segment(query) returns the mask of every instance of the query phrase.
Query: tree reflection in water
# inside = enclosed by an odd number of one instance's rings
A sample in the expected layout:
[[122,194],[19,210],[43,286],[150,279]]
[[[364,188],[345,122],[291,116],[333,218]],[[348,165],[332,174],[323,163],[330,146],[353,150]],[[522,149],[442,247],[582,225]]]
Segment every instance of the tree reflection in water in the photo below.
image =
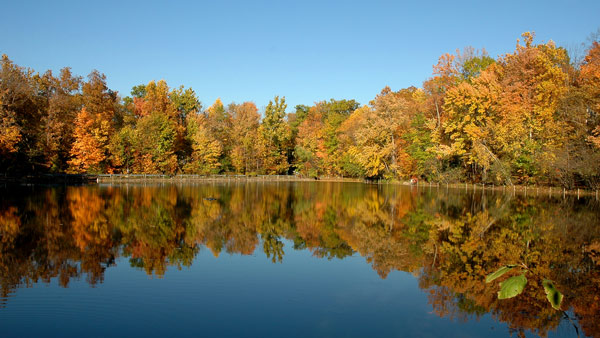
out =
[[[570,200],[458,190],[417,189],[404,187],[330,183],[250,183],[229,185],[198,185],[143,187],[136,186],[36,188],[33,192],[13,187],[0,202],[0,283],[4,300],[18,287],[56,278],[62,287],[67,287],[71,278],[84,276],[91,285],[103,282],[104,271],[120,257],[127,257],[132,266],[162,278],[168,267],[189,267],[203,245],[217,257],[221,252],[248,255],[261,248],[272,262],[284,262],[286,249],[309,250],[317,257],[339,260],[358,252],[383,279],[393,270],[407,271],[418,277],[420,287],[428,293],[429,301],[438,315],[464,320],[489,313],[521,335],[529,330],[543,335],[559,326],[563,315],[548,304],[541,282],[531,279],[523,294],[508,300],[497,300],[497,283],[485,284],[485,277],[502,265],[518,262],[526,263],[532,273],[552,279],[565,296],[562,307],[574,315],[584,335],[600,336],[600,235],[598,202],[590,199]],[[293,248],[284,248],[284,239],[293,242]],[[507,278],[519,272],[508,272]]]

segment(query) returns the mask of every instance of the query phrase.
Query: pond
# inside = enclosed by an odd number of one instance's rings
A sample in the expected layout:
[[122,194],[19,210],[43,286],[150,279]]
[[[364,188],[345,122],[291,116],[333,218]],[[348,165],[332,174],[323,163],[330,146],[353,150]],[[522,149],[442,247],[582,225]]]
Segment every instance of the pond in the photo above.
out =
[[[72,186],[10,186],[0,188],[0,333],[2,337],[77,337],[166,336],[199,337],[475,337],[540,336],[561,337],[600,336],[600,204],[593,195],[584,197],[484,190],[325,182],[214,182],[190,184],[135,184]],[[509,299],[498,299],[499,283],[526,270],[527,283],[521,294]],[[548,278],[564,296],[559,311],[548,301],[542,282]],[[486,284],[486,276],[509,263],[519,265],[497,280]]]

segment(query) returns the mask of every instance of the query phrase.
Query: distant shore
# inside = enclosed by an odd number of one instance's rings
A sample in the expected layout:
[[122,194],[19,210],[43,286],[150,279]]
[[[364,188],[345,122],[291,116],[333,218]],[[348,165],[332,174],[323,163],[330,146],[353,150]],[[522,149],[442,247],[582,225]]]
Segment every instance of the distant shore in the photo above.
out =
[[84,174],[43,174],[39,175],[27,175],[15,177],[9,176],[0,176],[0,184],[88,184],[97,182],[97,176]]

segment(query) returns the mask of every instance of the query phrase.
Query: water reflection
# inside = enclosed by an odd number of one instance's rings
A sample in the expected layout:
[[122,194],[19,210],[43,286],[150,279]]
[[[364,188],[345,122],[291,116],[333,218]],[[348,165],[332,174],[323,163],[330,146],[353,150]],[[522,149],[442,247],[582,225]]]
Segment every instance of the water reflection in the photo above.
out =
[[[557,327],[564,315],[550,306],[540,282],[531,280],[523,295],[507,300],[496,299],[497,284],[485,284],[485,276],[505,264],[525,262],[534,274],[551,279],[564,294],[563,309],[567,309],[585,335],[600,336],[600,235],[598,203],[592,199],[567,200],[476,191],[433,189],[418,190],[404,187],[330,183],[252,183],[225,185],[82,187],[38,188],[6,188],[0,203],[0,307],[10,300],[11,293],[19,287],[57,279],[62,287],[67,287],[71,278],[84,276],[91,285],[103,282],[105,272],[120,257],[127,257],[131,266],[161,277],[169,267],[190,267],[202,245],[217,256],[223,252],[246,255],[262,250],[273,263],[284,262],[286,250],[310,250],[316,257],[339,260],[358,252],[383,279],[393,270],[407,271],[417,276],[421,288],[427,291],[430,304],[439,316],[466,319],[490,313],[520,335],[529,330],[543,335]],[[283,239],[293,242],[293,248],[283,246]]]

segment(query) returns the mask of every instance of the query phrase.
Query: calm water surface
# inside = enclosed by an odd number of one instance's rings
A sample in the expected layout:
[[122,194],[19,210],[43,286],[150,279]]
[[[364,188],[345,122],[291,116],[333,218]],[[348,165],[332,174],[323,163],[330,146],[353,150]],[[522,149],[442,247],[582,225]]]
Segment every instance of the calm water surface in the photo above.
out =
[[[600,203],[593,197],[577,199],[473,190],[314,182],[304,183],[213,183],[190,185],[135,185],[63,187],[0,187],[0,337],[164,337],[168,336],[215,337],[469,337],[545,336],[561,337],[600,336]],[[531,270],[524,293],[510,300],[497,300],[498,281],[486,285],[484,277],[502,265],[525,263]],[[550,278],[565,295],[561,312],[551,308],[541,285],[542,278]]]

